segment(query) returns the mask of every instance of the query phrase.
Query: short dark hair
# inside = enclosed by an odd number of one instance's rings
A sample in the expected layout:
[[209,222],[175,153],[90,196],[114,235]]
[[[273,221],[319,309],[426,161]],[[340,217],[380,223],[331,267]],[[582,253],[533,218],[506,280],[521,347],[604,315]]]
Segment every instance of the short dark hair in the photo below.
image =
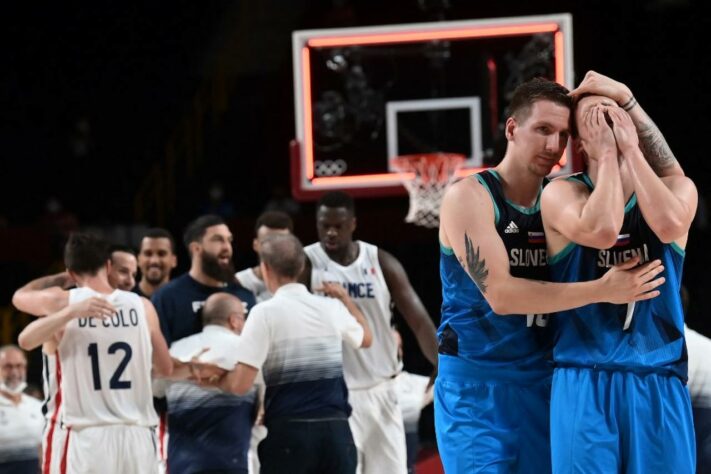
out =
[[95,235],[87,233],[72,233],[69,237],[64,249],[64,262],[67,269],[81,275],[96,275],[99,270],[106,264],[110,257],[110,246],[108,242],[101,238]]
[[128,253],[134,256],[135,258],[136,254],[136,253],[134,249],[128,246],[119,244],[112,244],[109,248],[109,252],[110,258],[113,258],[113,253],[116,252],[121,252]]
[[509,115],[521,121],[527,120],[534,102],[545,100],[558,104],[572,110],[573,106],[573,99],[568,95],[569,90],[563,86],[553,81],[540,77],[536,77],[521,84],[515,89],[509,107]]
[[261,261],[264,263],[278,275],[287,278],[297,278],[303,270],[305,262],[305,255],[302,244],[298,238],[292,234],[271,234],[261,241],[259,256]]
[[183,239],[184,244],[188,250],[191,242],[199,242],[204,236],[206,232],[206,229],[213,226],[225,224],[225,222],[223,218],[217,215],[208,214],[210,215],[204,215],[199,217],[190,223],[186,228],[184,232]]
[[355,215],[355,204],[353,198],[348,194],[342,191],[332,191],[326,193],[318,200],[316,209],[318,210],[321,206],[332,208],[346,208],[351,214]]
[[147,230],[144,234],[141,240],[145,238],[149,238],[153,239],[164,238],[170,240],[171,250],[174,254],[176,252],[175,243],[175,239],[170,231],[163,228],[154,227]]
[[256,234],[260,227],[264,226],[273,229],[287,229],[291,232],[293,232],[293,222],[290,216],[284,212],[275,210],[273,211],[267,211],[263,213],[257,218],[254,229]]

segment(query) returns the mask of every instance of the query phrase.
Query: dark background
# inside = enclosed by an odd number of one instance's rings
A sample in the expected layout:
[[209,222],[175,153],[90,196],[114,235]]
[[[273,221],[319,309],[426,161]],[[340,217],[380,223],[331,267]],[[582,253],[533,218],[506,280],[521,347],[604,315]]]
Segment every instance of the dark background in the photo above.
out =
[[[701,13],[701,2],[679,0],[562,2],[433,0],[229,1],[177,1],[134,5],[118,2],[58,2],[48,5],[6,6],[0,21],[4,39],[0,51],[0,271],[1,343],[13,340],[24,321],[8,307],[12,290],[32,277],[62,268],[58,252],[63,234],[79,226],[101,229],[120,240],[135,241],[136,225],[162,225],[179,235],[186,222],[211,208],[206,191],[219,182],[226,192],[222,207],[236,236],[236,261],[238,269],[256,262],[250,250],[253,221],[269,200],[289,190],[288,142],[294,135],[291,35],[292,30],[572,12],[576,84],[590,68],[624,81],[658,124],[688,175],[696,182],[702,202],[687,250],[685,282],[692,296],[688,324],[711,336],[711,325],[701,304],[709,283],[708,264],[711,257],[704,247],[709,231],[702,197],[708,194],[711,162],[707,155],[711,48],[707,39],[711,18]],[[407,209],[407,198],[358,199],[359,226],[356,236],[384,247],[401,260],[436,322],[439,318],[438,254],[436,233],[401,223]],[[316,240],[312,204],[303,202],[296,215],[296,233],[307,243]],[[424,374],[429,370],[409,333],[405,333],[406,369]],[[47,203],[52,197],[62,206],[48,212]],[[187,257],[181,249],[179,270],[185,270]]]

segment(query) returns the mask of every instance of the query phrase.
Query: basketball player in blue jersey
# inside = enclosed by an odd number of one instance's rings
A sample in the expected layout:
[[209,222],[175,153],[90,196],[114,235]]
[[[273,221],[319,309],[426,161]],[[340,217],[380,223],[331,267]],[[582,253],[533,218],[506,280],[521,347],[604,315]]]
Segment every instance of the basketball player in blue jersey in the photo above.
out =
[[[551,441],[554,472],[692,473],[695,467],[694,437],[690,398],[686,387],[687,361],[680,290],[684,249],[697,204],[697,191],[692,181],[678,172],[678,163],[669,163],[659,178],[641,150],[652,154],[652,163],[660,162],[653,146],[641,145],[636,125],[628,113],[639,107],[631,93],[613,96],[587,95],[603,89],[589,81],[585,90],[575,92],[579,99],[575,113],[578,135],[576,142],[586,159],[587,172],[554,182],[543,192],[542,207],[553,280],[563,282],[586,281],[603,276],[612,265],[635,256],[643,262],[660,258],[665,268],[665,284],[659,287],[660,297],[627,305],[594,304],[559,313],[554,359],[556,366],[553,381],[551,408]],[[657,129],[656,150],[668,148]]]
[[596,302],[624,303],[654,297],[660,266],[656,261],[632,271],[636,261],[617,266],[598,280],[581,283],[559,284],[542,281],[548,279],[545,242],[538,202],[546,177],[560,158],[567,145],[572,102],[565,88],[548,80],[534,79],[519,86],[513,96],[505,129],[508,142],[504,158],[497,167],[457,182],[446,193],[440,214],[441,274],[443,297],[441,324],[439,330],[439,372],[435,385],[435,425],[440,456],[447,473],[545,473],[551,470],[549,436],[549,406],[551,369],[548,358],[552,345],[548,313]]

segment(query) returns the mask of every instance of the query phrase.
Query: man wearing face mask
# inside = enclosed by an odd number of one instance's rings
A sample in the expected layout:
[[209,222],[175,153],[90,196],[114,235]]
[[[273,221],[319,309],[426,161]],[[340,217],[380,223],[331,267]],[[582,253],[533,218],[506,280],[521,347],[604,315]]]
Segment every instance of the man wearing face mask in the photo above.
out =
[[225,222],[221,217],[214,215],[203,215],[189,224],[184,233],[184,242],[191,257],[191,266],[189,271],[160,288],[151,298],[159,315],[162,330],[169,345],[174,341],[200,332],[202,328],[200,313],[205,302],[210,295],[220,292],[227,292],[237,297],[250,308],[256,303],[253,294],[235,282],[235,270],[232,260],[233,254],[232,244],[233,236]]
[[39,469],[39,455],[44,419],[42,415],[42,405],[40,401],[23,393],[27,385],[25,381],[26,377],[27,362],[24,352],[14,345],[0,346],[0,472],[10,474],[35,474]]

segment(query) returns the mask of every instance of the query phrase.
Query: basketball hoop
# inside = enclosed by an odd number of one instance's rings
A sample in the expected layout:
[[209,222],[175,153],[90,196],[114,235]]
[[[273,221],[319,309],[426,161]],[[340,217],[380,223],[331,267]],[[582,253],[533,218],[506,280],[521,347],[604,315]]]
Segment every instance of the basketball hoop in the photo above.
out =
[[410,196],[410,208],[404,221],[429,228],[437,228],[439,224],[439,212],[442,199],[447,188],[454,180],[456,171],[462,166],[466,157],[460,154],[436,152],[435,153],[407,155],[392,158],[392,166],[401,173],[406,174],[403,178],[403,184]]

